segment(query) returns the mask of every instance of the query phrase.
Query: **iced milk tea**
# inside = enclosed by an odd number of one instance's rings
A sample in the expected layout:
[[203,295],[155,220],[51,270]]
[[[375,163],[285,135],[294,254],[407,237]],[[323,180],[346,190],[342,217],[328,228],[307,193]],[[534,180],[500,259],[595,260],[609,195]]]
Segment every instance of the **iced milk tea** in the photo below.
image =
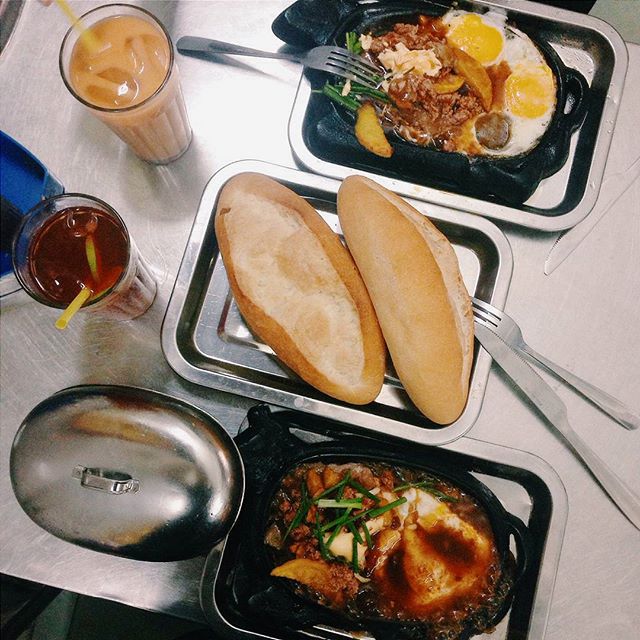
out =
[[108,5],[89,12],[81,18],[84,26],[90,28],[98,44],[95,49],[88,47],[84,40],[79,38],[75,30],[69,30],[63,42],[60,55],[60,67],[63,78],[71,93],[127,143],[140,158],[153,163],[164,164],[176,159],[188,148],[192,135],[185,107],[172,45],[168,35],[162,26],[152,15],[141,9],[126,5]]

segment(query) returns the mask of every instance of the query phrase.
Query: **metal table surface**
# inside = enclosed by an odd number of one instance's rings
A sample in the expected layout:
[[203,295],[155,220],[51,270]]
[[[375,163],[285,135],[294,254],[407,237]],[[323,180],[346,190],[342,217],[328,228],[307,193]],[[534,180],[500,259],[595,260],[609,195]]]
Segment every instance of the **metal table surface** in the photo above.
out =
[[[117,383],[149,387],[190,401],[216,416],[233,435],[252,402],[187,383],[174,374],[165,361],[160,344],[160,325],[206,180],[223,166],[238,159],[258,159],[295,167],[287,139],[287,122],[301,71],[294,63],[247,58],[223,65],[178,56],[183,86],[194,135],[192,146],[180,160],[164,168],[140,162],[112,133],[75,103],[62,84],[57,67],[57,50],[68,25],[59,10],[27,0],[10,43],[0,57],[0,127],[39,157],[70,191],[85,191],[108,201],[121,213],[143,253],[151,260],[160,283],[158,298],[149,313],[132,322],[118,323],[77,316],[64,333],[53,328],[56,312],[39,305],[21,291],[3,299],[1,330],[0,572],[149,610],[200,620],[197,587],[204,558],[164,564],[130,561],[75,547],[40,530],[21,510],[10,487],[8,463],[11,441],[22,419],[35,404],[62,388],[81,383]],[[637,335],[640,324],[640,183],[636,182],[570,257],[550,277],[543,274],[544,259],[557,236],[503,226],[513,249],[515,267],[506,310],[519,321],[530,344],[640,411],[640,342]],[[640,535],[600,490],[589,474],[513,385],[495,367],[491,373],[483,408],[469,436],[535,453],[553,466],[566,486],[570,509],[546,636],[550,640],[593,638],[632,639],[640,625]],[[173,2],[158,1],[138,2],[159,16],[175,39],[182,35],[201,35],[270,50],[281,46],[269,25],[288,0],[185,0]],[[640,431],[627,432],[553,378],[547,378],[568,406],[571,423],[635,491],[640,493]],[[640,109],[640,47],[629,44],[630,64],[606,174],[624,170],[638,154],[637,114]],[[98,2],[72,1],[78,14]]]

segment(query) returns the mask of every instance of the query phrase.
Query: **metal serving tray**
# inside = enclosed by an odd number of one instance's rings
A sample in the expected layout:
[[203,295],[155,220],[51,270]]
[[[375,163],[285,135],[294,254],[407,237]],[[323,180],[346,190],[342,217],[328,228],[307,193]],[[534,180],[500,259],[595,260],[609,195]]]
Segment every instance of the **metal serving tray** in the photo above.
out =
[[[565,64],[578,70],[588,81],[591,91],[589,111],[583,124],[572,136],[567,162],[557,173],[544,179],[530,198],[521,206],[511,206],[407,182],[383,175],[376,175],[321,159],[305,138],[305,120],[312,95],[312,87],[307,75],[302,74],[289,122],[289,141],[297,161],[311,171],[334,178],[341,179],[352,173],[367,175],[401,195],[543,231],[556,231],[572,227],[585,217],[595,205],[601,185],[627,69],[628,55],[624,41],[613,27],[597,18],[536,3],[517,0],[492,0],[474,1],[460,0],[456,7],[472,11],[485,8],[504,13],[516,25],[526,18],[527,34],[551,45]],[[450,3],[433,0],[432,4],[443,4],[443,13]]]
[[[376,401],[362,407],[343,403],[316,391],[279,363],[269,348],[255,339],[245,325],[230,292],[225,270],[216,242],[213,220],[219,191],[231,177],[244,172],[256,172],[270,176],[307,199],[335,231],[339,232],[335,203],[340,182],[323,177],[258,161],[240,161],[221,169],[206,186],[171,296],[162,329],[162,347],[169,364],[179,375],[195,383],[277,405],[315,414],[380,432],[429,444],[442,444],[460,437],[470,429],[480,412],[491,363],[490,355],[477,348],[472,371],[469,398],[464,412],[456,422],[446,426],[435,425],[426,419],[412,404],[392,372],[387,374],[383,388]],[[474,295],[503,309],[512,272],[512,257],[510,245],[501,231],[488,220],[459,212],[452,212],[440,206],[411,201],[415,207],[428,215],[450,240],[457,254],[466,287]]]
[[[507,511],[522,520],[531,535],[535,549],[527,561],[527,570],[516,590],[514,599],[508,612],[491,633],[474,636],[474,640],[540,640],[544,638],[565,530],[568,512],[568,503],[565,488],[557,474],[545,461],[527,452],[465,437],[439,448],[452,452],[459,464],[466,468],[495,494]],[[208,622],[226,638],[237,640],[261,639],[280,640],[285,636],[278,633],[263,632],[259,621],[247,617],[245,603],[234,604],[234,598],[230,593],[234,579],[235,551],[229,537],[209,553],[203,572],[200,587],[201,606]],[[345,630],[318,626],[307,629],[287,633],[286,638],[315,638],[319,640],[370,640],[369,636],[360,632],[353,634]],[[298,421],[300,425],[293,433],[306,442],[321,442],[340,438],[353,431],[346,425],[328,427],[324,429]],[[426,448],[425,455],[427,460],[430,452]]]

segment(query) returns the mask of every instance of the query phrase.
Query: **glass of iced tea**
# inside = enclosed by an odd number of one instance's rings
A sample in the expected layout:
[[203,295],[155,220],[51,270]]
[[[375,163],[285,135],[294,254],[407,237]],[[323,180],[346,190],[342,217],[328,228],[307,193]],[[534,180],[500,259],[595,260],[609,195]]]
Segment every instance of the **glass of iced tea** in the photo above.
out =
[[80,22],[91,34],[91,38],[82,38],[78,30],[72,27],[66,33],[60,49],[59,66],[63,81],[72,95],[92,113],[111,128],[143,160],[156,164],[166,164],[180,157],[189,147],[192,136],[180,83],[173,44],[164,26],[149,12],[141,8],[124,4],[112,4],[95,8],[80,17]]
[[114,209],[99,199],[84,194],[68,193],[44,200],[26,213],[14,239],[12,255],[15,274],[23,288],[36,300],[48,306],[65,309],[83,289],[89,289],[90,295],[83,308],[104,317],[121,320],[132,319],[144,313],[151,306],[156,294],[156,282],[148,265],[138,251],[122,219]]

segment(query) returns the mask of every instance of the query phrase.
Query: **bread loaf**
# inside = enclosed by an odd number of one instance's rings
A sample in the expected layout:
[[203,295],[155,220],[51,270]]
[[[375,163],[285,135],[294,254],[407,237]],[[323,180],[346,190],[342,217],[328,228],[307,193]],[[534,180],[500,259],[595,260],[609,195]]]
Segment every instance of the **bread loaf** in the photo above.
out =
[[242,316],[250,329],[275,352],[279,359],[312,386],[337,399],[354,404],[364,404],[373,401],[380,391],[384,378],[386,350],[372,304],[352,258],[337,236],[308,202],[288,188],[263,174],[243,173],[229,180],[220,194],[215,217],[215,232],[232,291]]
[[447,424],[456,420],[464,409],[467,399],[473,354],[473,317],[470,298],[462,279],[456,256],[446,237],[423,215],[398,196],[365,177],[351,176],[344,180],[338,193],[338,215],[347,244],[367,287],[397,374],[411,400],[429,419],[439,424]]

